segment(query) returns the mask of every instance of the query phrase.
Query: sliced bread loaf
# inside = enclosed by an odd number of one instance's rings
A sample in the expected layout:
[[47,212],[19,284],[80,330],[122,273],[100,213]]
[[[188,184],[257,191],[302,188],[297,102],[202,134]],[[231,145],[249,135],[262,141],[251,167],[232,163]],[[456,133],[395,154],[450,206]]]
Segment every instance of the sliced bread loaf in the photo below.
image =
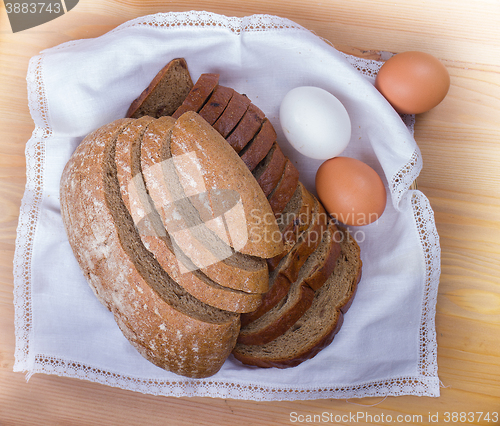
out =
[[344,316],[351,304],[361,276],[362,264],[358,245],[345,229],[338,228],[343,238],[340,243],[341,251],[336,263],[334,271],[320,289],[316,291],[310,308],[284,333],[275,339],[263,345],[246,345],[238,342],[233,351],[233,355],[244,364],[262,367],[271,367],[284,368],[296,366],[313,357],[324,348],[330,344],[342,325]]
[[[175,232],[168,232],[181,260],[183,254],[194,264],[195,268],[184,265],[187,269],[183,271],[198,269],[214,282],[222,286],[249,293],[265,293],[268,288],[268,270],[264,259],[233,252],[227,258],[222,250],[227,248],[225,241],[218,238],[220,234],[212,232],[208,226],[203,225],[209,222],[199,217],[198,210],[187,199],[172,161],[171,146],[171,129],[161,127],[155,132],[146,132],[141,142],[141,168],[147,190],[166,230],[171,229]],[[172,202],[173,197],[178,200],[184,199],[183,203]]]
[[277,142],[274,142],[272,146],[264,158],[253,170],[254,176],[261,187],[266,197],[269,196],[272,191],[277,185],[283,174],[287,159],[283,154]]
[[265,118],[258,132],[255,136],[239,153],[240,156],[250,171],[253,171],[262,160],[266,157],[276,140],[277,136],[273,126],[269,120]]
[[[144,246],[151,252],[165,271],[182,287],[199,300],[209,305],[228,311],[241,313],[253,311],[260,304],[261,294],[247,293],[222,286],[213,281],[194,266],[170,237],[163,225],[159,214],[155,209],[152,201],[147,192],[140,161],[142,140],[143,136],[146,131],[151,135],[167,137],[176,120],[171,117],[163,117],[157,120],[147,117],[143,117],[130,124],[119,136],[116,143],[115,157],[117,168],[117,174],[122,198],[135,223]],[[182,272],[183,266],[188,268],[188,272]],[[144,211],[149,213],[144,217]]]
[[229,134],[235,128],[242,118],[247,110],[251,102],[247,96],[240,94],[235,91],[226,108],[213,125],[214,129],[218,132],[226,139]]
[[[280,235],[279,229],[270,206],[264,194],[252,175],[239,156],[213,128],[195,112],[186,112],[177,121],[172,131],[171,142],[171,149],[173,158],[191,153],[195,155],[206,186],[237,195],[242,202],[238,205],[242,208],[244,216],[243,220],[228,214],[224,214],[231,236],[230,245],[242,253],[263,258],[270,258],[280,253],[283,249],[282,241],[274,237]],[[210,205],[214,220],[218,215],[214,213],[220,210],[214,197],[210,197]],[[181,183],[186,191],[191,182]],[[178,168],[177,173],[183,173]]]
[[116,139],[131,121],[127,119],[121,119],[104,126],[87,136],[77,148],[64,169],[61,180],[61,213],[71,247],[86,279],[100,301],[112,312],[117,323],[124,335],[143,356],[160,367],[188,377],[207,377],[214,374],[219,370],[234,346],[239,328],[239,315],[208,306],[189,294],[168,275],[142,243],[133,221],[121,198],[115,160],[115,147]]
[[321,204],[315,199],[315,205],[312,219],[306,231],[301,234],[297,242],[288,253],[269,274],[269,290],[264,296],[260,305],[255,311],[248,313],[242,314],[241,319],[242,326],[254,321],[279,303],[288,293],[291,285],[298,277],[300,271],[307,259],[318,247],[328,223],[328,218]]
[[202,108],[199,112],[200,116],[206,120],[210,125],[213,125],[224,111],[231,99],[234,93],[234,89],[219,85],[218,85],[213,92],[211,96],[207,102]]
[[284,246],[283,252],[273,258],[267,260],[271,270],[275,268],[283,257],[293,248],[299,237],[308,227],[312,219],[315,203],[314,196],[299,182],[295,191],[292,197],[283,210],[277,217],[279,228],[282,235]]
[[182,104],[172,115],[173,118],[177,118],[187,111],[193,111],[198,112],[205,104],[210,97],[212,93],[218,85],[219,78],[219,74],[211,73],[206,73],[201,75],[187,95]]
[[183,58],[178,58],[171,61],[161,69],[148,86],[141,94],[138,98],[133,101],[128,110],[126,117],[138,118],[147,115],[153,117],[168,116],[175,112],[183,102],[193,86],[193,84],[186,62]]
[[300,270],[297,278],[290,286],[288,293],[273,307],[259,318],[248,324],[242,325],[237,342],[247,345],[260,345],[270,342],[288,330],[306,311],[311,306],[314,295],[314,291],[320,288],[332,273],[340,251],[340,245],[335,240],[337,229],[332,220],[324,232],[320,243],[316,250],[310,255]]
[[292,197],[297,187],[299,180],[299,173],[297,169],[289,159],[287,158],[283,173],[278,183],[267,198],[275,215],[279,215]]
[[259,131],[265,117],[264,113],[258,108],[254,104],[250,103],[243,116],[234,129],[227,135],[226,140],[234,150],[238,153],[250,142]]

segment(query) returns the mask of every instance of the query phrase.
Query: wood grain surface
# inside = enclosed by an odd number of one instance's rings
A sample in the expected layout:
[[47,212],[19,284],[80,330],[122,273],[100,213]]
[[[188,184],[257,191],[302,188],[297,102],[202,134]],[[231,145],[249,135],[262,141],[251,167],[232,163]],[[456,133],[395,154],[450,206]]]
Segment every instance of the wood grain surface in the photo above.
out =
[[[500,2],[496,0],[454,1],[450,0],[352,1],[245,0],[171,1],[147,0],[80,0],[79,4],[67,14],[43,25],[13,34],[8,21],[4,4],[0,3],[0,426],[37,425],[274,425],[301,424],[353,424],[349,421],[337,423],[302,417],[302,421],[293,421],[292,412],[305,416],[365,414],[357,424],[386,424],[383,416],[411,416],[398,424],[460,424],[460,417],[447,421],[446,413],[500,412],[500,122]],[[203,398],[173,398],[149,396],[79,380],[36,374],[27,383],[23,374],[13,373],[14,353],[13,261],[18,214],[25,183],[25,146],[34,127],[27,105],[26,74],[29,59],[43,49],[74,39],[96,37],[133,18],[151,13],[187,10],[204,10],[239,17],[256,13],[268,13],[286,17],[310,29],[342,50],[362,56],[377,57],[377,51],[401,52],[407,50],[426,51],[441,59],[451,74],[451,88],[445,100],[433,110],[417,117],[415,136],[423,154],[424,168],[419,178],[419,188],[428,197],[435,212],[442,250],[442,271],[437,308],[438,365],[442,388],[440,398],[399,397],[285,402],[256,402]],[[499,424],[476,414],[472,422],[470,414],[462,424]]]

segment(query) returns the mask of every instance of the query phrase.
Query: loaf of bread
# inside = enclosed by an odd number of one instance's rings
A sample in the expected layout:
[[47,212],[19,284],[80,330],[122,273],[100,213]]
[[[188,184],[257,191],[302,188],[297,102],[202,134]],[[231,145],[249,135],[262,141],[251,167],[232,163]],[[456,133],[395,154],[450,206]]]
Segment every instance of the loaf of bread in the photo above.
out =
[[[249,293],[229,288],[212,280],[200,269],[195,267],[190,259],[185,255],[164,226],[151,198],[148,193],[142,170],[141,159],[141,152],[144,152],[143,159],[145,163],[163,146],[156,142],[167,141],[176,120],[171,117],[163,117],[157,120],[147,117],[142,117],[127,127],[127,131],[120,134],[117,140],[115,152],[115,157],[117,168],[117,174],[123,201],[130,213],[139,232],[143,244],[154,256],[165,271],[169,275],[188,292],[204,303],[230,312],[249,312],[255,310],[260,303],[262,295],[258,293]],[[267,283],[267,271],[262,267],[258,273],[235,267],[230,278],[235,281],[241,280],[240,286],[248,285],[260,288]],[[221,261],[216,263],[220,270],[226,265]],[[141,212],[149,212],[145,217]]]
[[[177,118],[191,111],[196,120],[202,119],[208,127],[196,121],[208,135],[210,126],[225,139],[225,146],[208,144],[208,152],[222,152],[227,155],[227,148],[231,148],[251,173],[266,197],[279,226],[282,248],[272,257],[262,252],[258,255],[266,257],[269,268],[269,287],[254,310],[241,313],[241,326],[237,343],[233,352],[235,357],[246,364],[264,367],[290,367],[312,357],[330,342],[342,323],[343,316],[352,301],[361,273],[361,263],[358,246],[347,230],[338,228],[328,216],[320,202],[300,183],[298,170],[290,160],[284,156],[279,146],[274,128],[263,112],[254,105],[246,95],[240,94],[233,89],[218,85],[219,75],[203,73],[172,117]],[[192,144],[189,137],[184,136],[184,148],[176,151],[178,155],[194,151],[202,157],[206,144]],[[223,177],[227,174],[226,170],[220,173]],[[203,211],[203,205],[199,204],[198,209]]]
[[[242,253],[263,258],[270,258],[280,253],[283,249],[282,242],[274,235],[281,235],[276,221],[271,220],[272,210],[261,189],[248,169],[238,155],[212,127],[195,112],[186,112],[178,120],[172,131],[171,142],[172,157],[194,153],[203,172],[203,177],[207,185],[222,191],[231,191],[241,198],[241,204],[245,218],[246,227],[240,227],[231,215],[226,215],[227,225],[231,231],[231,235],[245,235],[246,244],[237,248]],[[212,215],[217,211],[213,198],[209,196],[210,206],[209,210]],[[192,184],[190,180],[183,185],[185,190]],[[234,239],[229,243],[234,247]],[[217,165],[213,164],[217,160]]]
[[115,160],[115,149],[117,137],[131,124],[130,120],[120,119],[102,127],[91,134],[80,144],[64,169],[61,182],[61,213],[70,244],[84,274],[97,297],[114,315],[116,321],[123,333],[142,355],[155,364],[181,375],[192,377],[206,377],[216,373],[232,350],[237,337],[240,323],[238,315],[206,305],[188,293],[169,276],[150,252],[144,247],[134,223],[121,198]]
[[[146,116],[136,119],[121,119],[104,126],[84,139],[66,165],[61,180],[61,212],[71,246],[84,274],[99,300],[112,312],[123,333],[142,355],[155,364],[172,372],[190,377],[208,377],[219,370],[235,344],[240,326],[239,313],[251,311],[257,307],[268,282],[266,263],[258,254],[273,256],[282,249],[282,243],[263,238],[252,242],[253,256],[233,252],[232,276],[220,274],[220,282],[213,281],[199,267],[189,268],[192,259],[182,250],[186,247],[174,234],[196,228],[201,230],[205,223],[192,222],[197,209],[191,202],[187,188],[182,186],[181,174],[187,179],[185,172],[167,171],[161,167],[168,163],[169,157],[162,157],[172,145],[179,147],[188,139],[194,144],[197,137],[207,149],[198,153],[200,158],[198,171],[209,193],[219,189],[216,185],[223,184],[213,177],[217,170],[227,168],[229,174],[240,171],[232,180],[229,175],[223,183],[240,194],[245,208],[252,212],[255,229],[263,234],[279,232],[278,224],[269,220],[272,210],[254,178],[236,153],[229,148],[232,155],[225,156],[221,150],[210,150],[209,145],[218,146],[221,136],[203,121],[212,131],[198,133],[195,124],[201,120],[196,113],[188,112],[177,120],[167,116],[157,119]],[[162,188],[175,194],[175,198],[167,198],[166,210],[172,214],[176,223],[183,222],[184,228],[167,227],[158,210],[164,205],[155,203],[153,188]],[[253,272],[258,279],[252,281],[255,288],[233,289],[233,281],[249,281]],[[144,168],[154,158],[159,159],[159,174],[147,174]],[[229,229],[247,225],[248,216],[243,215],[240,223],[233,217]],[[228,269],[216,253],[217,261],[210,265],[214,268]],[[228,214],[213,204],[210,209],[214,216]],[[257,269],[249,272],[248,264],[254,263]],[[175,210],[168,209],[169,204],[177,206]],[[206,225],[205,236],[212,230]],[[172,154],[171,163],[175,163],[176,155]],[[240,260],[248,262],[238,267]],[[234,189],[230,182],[236,182]]]

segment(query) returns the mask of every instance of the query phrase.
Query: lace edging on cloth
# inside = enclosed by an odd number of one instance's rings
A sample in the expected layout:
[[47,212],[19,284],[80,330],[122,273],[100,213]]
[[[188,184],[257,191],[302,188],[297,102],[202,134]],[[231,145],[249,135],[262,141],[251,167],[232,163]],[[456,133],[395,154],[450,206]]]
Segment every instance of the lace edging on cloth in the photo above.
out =
[[[29,105],[36,127],[26,149],[27,173],[26,191],[23,198],[18,228],[14,264],[14,290],[16,345],[14,371],[28,371],[28,376],[35,373],[43,373],[84,379],[122,388],[150,394],[174,396],[203,396],[258,400],[285,400],[400,395],[439,396],[439,381],[437,377],[437,346],[435,340],[434,318],[439,276],[439,258],[428,254],[425,260],[427,278],[425,284],[420,335],[420,358],[418,376],[396,378],[391,380],[339,387],[311,389],[303,389],[294,386],[277,388],[211,380],[188,380],[170,381],[146,380],[128,377],[71,360],[57,359],[38,354],[30,354],[30,336],[32,331],[31,302],[31,258],[43,192],[45,160],[45,145],[52,132],[47,115],[47,106],[43,78],[43,55],[31,59],[28,74]],[[187,12],[185,13],[159,14],[136,19],[118,27],[113,32],[132,26],[147,25],[166,28],[188,25],[225,27],[237,33],[244,31],[264,31],[290,29],[309,31],[286,19],[264,15],[256,15],[244,18],[230,18],[206,12]],[[423,249],[433,246],[438,248],[438,236],[435,228],[433,214],[425,197],[417,191],[410,191],[412,205]],[[416,152],[409,162],[392,181],[391,185],[401,194],[406,194],[410,183],[419,173],[422,161]],[[379,65],[376,61],[367,61],[345,55],[360,72],[376,73]],[[413,130],[414,117],[403,117],[409,129]],[[80,41],[66,43],[53,49],[61,49],[75,45]]]
[[51,131],[47,117],[47,103],[42,75],[42,56],[37,56],[30,61],[27,78],[28,82],[28,100],[31,114],[35,122],[35,129],[25,149],[27,177],[25,192],[22,201],[18,225],[14,261],[14,290],[15,324],[16,345],[15,356],[16,362],[14,366],[14,371],[25,370],[31,367],[29,361],[29,338],[32,326],[31,297],[31,263],[35,233],[42,199],[43,185],[43,177],[45,162],[45,140],[50,137]]

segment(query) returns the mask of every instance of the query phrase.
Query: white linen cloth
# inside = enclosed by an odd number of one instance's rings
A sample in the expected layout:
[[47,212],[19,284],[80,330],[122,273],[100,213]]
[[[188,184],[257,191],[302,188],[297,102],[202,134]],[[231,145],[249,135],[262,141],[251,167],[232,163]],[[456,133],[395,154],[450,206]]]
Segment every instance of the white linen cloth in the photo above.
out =
[[[260,400],[280,400],[401,395],[439,396],[434,316],[440,269],[440,250],[432,209],[422,192],[408,189],[421,170],[422,162],[410,123],[408,127],[372,85],[380,63],[346,56],[306,29],[286,19],[262,14],[236,19],[205,12],[154,14],[131,21],[100,37],[69,42],[42,52],[31,60],[27,78],[30,108],[36,127],[26,147],[27,183],[20,213],[14,265],[15,285],[16,371],[75,377],[146,393],[179,396],[203,396]],[[63,167],[83,137],[103,124],[124,116],[129,106],[162,67],[174,57],[185,57],[194,82],[204,72],[220,72],[220,83],[247,95],[273,122],[283,151],[298,165],[303,183],[314,192],[314,175],[320,163],[303,157],[290,147],[283,136],[278,119],[279,102],[290,88],[303,85],[319,86],[331,92],[343,102],[352,120],[352,140],[343,155],[355,157],[371,165],[381,176],[389,193],[386,211],[377,222],[362,228],[350,228],[362,249],[363,275],[355,300],[332,344],[312,359],[290,370],[249,368],[230,357],[217,375],[205,380],[191,380],[159,369],[141,357],[122,335],[109,312],[97,300],[80,271],[67,240],[59,212],[59,181]]]

